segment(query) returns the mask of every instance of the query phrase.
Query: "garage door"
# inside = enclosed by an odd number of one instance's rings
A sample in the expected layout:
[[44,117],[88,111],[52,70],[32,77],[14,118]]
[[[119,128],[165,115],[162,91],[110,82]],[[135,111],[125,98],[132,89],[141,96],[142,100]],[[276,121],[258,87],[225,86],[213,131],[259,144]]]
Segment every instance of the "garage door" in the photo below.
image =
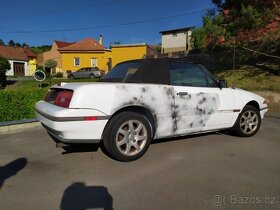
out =
[[17,76],[26,76],[24,74],[25,70],[24,67],[24,63],[14,62],[13,65],[14,71],[14,75]]

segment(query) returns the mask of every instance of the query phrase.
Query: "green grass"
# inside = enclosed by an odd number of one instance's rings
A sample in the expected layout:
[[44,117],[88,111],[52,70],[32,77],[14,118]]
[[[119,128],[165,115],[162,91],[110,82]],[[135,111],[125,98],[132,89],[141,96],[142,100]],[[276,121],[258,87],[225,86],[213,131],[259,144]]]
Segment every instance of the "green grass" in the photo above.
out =
[[280,105],[279,101],[280,89],[280,76],[277,76],[266,71],[261,70],[261,69],[249,66],[245,66],[234,71],[230,70],[223,70],[213,71],[213,72],[217,78],[223,78],[227,80],[229,87],[235,87],[254,92],[262,96],[270,101],[268,105],[269,107],[269,113],[280,113]]
[[229,86],[234,86],[234,87],[243,89],[251,91],[263,91],[280,92],[280,76],[277,76],[266,71],[263,71],[257,68],[252,67],[248,66],[244,66],[243,68],[237,69],[233,71],[234,70],[223,70],[213,71],[214,75],[218,78],[223,78],[227,80]]

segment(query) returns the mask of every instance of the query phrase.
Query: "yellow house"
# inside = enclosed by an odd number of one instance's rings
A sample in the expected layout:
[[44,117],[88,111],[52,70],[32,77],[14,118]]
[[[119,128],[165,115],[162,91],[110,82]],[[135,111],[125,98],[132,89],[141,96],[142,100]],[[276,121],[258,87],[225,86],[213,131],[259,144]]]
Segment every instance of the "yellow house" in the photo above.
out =
[[37,64],[40,65],[44,66],[46,61],[49,60],[53,60],[57,62],[57,64],[55,68],[51,69],[46,69],[49,73],[54,74],[58,72],[61,72],[62,68],[62,61],[60,51],[59,53],[58,49],[61,48],[74,44],[74,42],[66,42],[55,40],[53,43],[50,51],[47,51],[38,55],[37,58]]
[[112,45],[110,49],[106,49],[102,44],[102,37],[101,35],[98,42],[91,38],[86,38],[80,41],[64,47],[57,49],[61,56],[61,63],[62,71],[66,72],[67,70],[76,71],[84,67],[91,67],[97,66],[101,70],[107,72],[118,63],[130,60],[136,59],[140,59],[157,54],[156,50],[151,46],[144,43],[130,44],[126,44]]
[[156,50],[151,46],[146,44],[147,43],[138,43],[134,44],[125,44],[113,45],[111,46],[112,52],[112,66],[114,66],[119,63],[122,62],[135,59],[140,59],[145,58],[149,56],[157,54]]
[[102,38],[100,35],[100,41],[98,42],[94,40],[91,38],[86,38],[80,41],[68,46],[61,48],[57,49],[61,53],[62,69],[65,73],[67,70],[76,71],[83,67],[97,67],[101,70],[103,70],[106,72],[110,69],[112,57],[111,56],[111,50],[109,49],[105,49],[105,48],[102,44]]
[[28,63],[29,67],[29,76],[33,76],[37,68],[37,62],[35,58],[34,57],[31,61],[30,59]]

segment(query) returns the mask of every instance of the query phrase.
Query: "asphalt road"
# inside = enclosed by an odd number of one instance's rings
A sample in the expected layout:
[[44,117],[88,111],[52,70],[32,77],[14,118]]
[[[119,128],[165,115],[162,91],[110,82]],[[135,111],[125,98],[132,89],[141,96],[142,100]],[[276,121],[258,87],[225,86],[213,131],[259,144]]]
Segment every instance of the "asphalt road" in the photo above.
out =
[[167,210],[180,209],[280,209],[280,119],[266,118],[258,134],[250,138],[242,138],[216,133],[158,141],[151,145],[144,157],[136,161],[128,163],[123,163],[112,160],[103,153],[101,149],[95,146],[70,148],[66,150],[56,147],[44,129],[40,127],[13,134],[0,135],[0,210],[29,210],[34,209],[47,210],[60,209],[64,210],[81,209],[118,209],[122,210],[153,209]]

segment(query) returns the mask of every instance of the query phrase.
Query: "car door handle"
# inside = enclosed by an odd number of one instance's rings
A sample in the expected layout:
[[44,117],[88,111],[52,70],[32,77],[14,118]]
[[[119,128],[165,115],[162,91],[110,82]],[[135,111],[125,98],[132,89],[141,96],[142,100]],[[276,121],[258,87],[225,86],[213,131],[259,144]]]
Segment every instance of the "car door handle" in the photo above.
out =
[[188,95],[188,92],[178,92],[177,95],[183,96]]

